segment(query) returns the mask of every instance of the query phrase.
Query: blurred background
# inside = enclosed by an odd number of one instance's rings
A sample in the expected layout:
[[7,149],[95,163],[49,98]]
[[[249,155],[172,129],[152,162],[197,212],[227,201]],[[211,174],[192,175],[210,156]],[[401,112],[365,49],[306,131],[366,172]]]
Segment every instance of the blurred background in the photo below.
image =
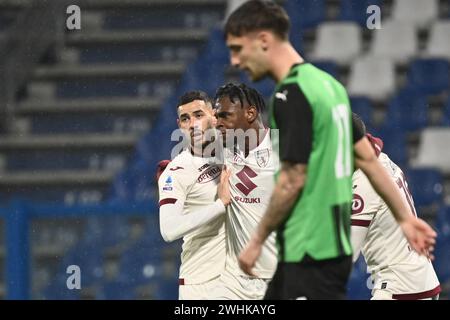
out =
[[[217,87],[228,81],[249,83],[247,77],[229,68],[228,53],[221,29],[224,17],[242,1],[222,0],[0,0],[0,299],[177,299],[180,241],[164,244],[159,232],[157,193],[154,174],[157,161],[170,158],[170,135],[175,126],[177,98],[186,90],[201,89],[213,96]],[[279,2],[287,9],[292,21],[291,41],[307,60],[333,75],[345,85],[351,97],[352,109],[363,117],[370,132],[384,139],[385,151],[406,173],[419,215],[435,227],[439,235],[434,264],[444,291],[440,297],[448,300],[450,285],[450,76],[450,0],[285,0]],[[349,284],[349,299],[366,299],[370,297],[370,280],[364,262],[361,258],[354,267]],[[377,5],[381,10],[381,30],[367,29],[368,5]],[[81,268],[81,290],[69,290],[66,284],[70,264]],[[81,29],[69,30],[65,21],[72,15],[65,12],[70,4],[80,7]],[[274,82],[267,80],[253,85],[268,99],[273,89]]]

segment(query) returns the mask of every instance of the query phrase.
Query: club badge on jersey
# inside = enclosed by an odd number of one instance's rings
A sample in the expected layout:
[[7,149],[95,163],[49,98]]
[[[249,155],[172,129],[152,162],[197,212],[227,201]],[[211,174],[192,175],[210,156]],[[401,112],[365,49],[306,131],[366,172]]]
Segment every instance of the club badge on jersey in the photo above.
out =
[[255,154],[256,161],[259,167],[263,168],[266,167],[269,162],[269,158],[270,154],[269,149],[261,149],[263,150],[258,150]]

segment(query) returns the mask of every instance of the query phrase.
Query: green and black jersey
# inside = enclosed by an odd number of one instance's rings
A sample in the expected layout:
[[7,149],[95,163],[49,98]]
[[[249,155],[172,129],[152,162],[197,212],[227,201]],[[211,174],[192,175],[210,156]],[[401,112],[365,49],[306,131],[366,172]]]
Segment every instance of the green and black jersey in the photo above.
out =
[[352,177],[354,161],[353,143],[363,137],[361,133],[352,131],[351,112],[348,96],[343,86],[329,74],[308,63],[293,65],[288,75],[277,86],[271,102],[271,127],[279,130],[278,141],[274,141],[274,152],[278,149],[280,160],[292,163],[307,164],[307,178],[303,189],[288,218],[280,227],[277,234],[281,262],[300,262],[306,254],[316,260],[330,259],[346,255],[351,255],[352,251],[350,239],[350,221],[352,194]]

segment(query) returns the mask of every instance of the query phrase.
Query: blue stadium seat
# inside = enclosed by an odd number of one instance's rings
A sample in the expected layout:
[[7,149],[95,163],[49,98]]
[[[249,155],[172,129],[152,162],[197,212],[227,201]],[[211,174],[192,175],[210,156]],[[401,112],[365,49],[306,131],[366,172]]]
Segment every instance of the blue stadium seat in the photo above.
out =
[[210,28],[223,19],[223,8],[217,7],[213,8],[209,7],[186,7],[176,8],[180,6],[175,6],[170,8],[151,8],[151,10],[129,10],[108,14],[104,19],[104,28],[113,30],[134,29],[169,28]]
[[163,269],[162,260],[163,256],[162,252],[163,240],[158,231],[146,236],[136,242],[127,249],[120,258],[119,267],[119,272],[117,280],[133,285],[143,285],[163,276]]
[[152,111],[145,115],[137,115],[113,114],[97,113],[93,112],[89,114],[75,114],[67,112],[63,114],[45,114],[34,116],[30,119],[30,133],[36,134],[77,133],[125,133],[132,132],[132,127],[142,127],[142,131],[150,127]]
[[350,104],[352,111],[353,112],[360,116],[366,125],[367,129],[373,126],[372,121],[373,105],[370,99],[366,97],[350,97]]
[[137,44],[119,45],[103,45],[99,44],[79,49],[80,54],[79,59],[80,63],[84,64],[101,63],[126,63],[149,62],[163,61],[166,62],[184,62],[188,63],[196,57],[199,49],[197,43],[192,41],[182,41],[175,43],[167,43]]
[[103,284],[100,288],[96,295],[96,299],[103,300],[134,300],[138,298],[136,294],[135,288],[130,284],[118,281],[112,281]]
[[349,21],[355,22],[364,27],[366,26],[368,16],[367,9],[370,5],[375,5],[380,6],[381,2],[380,0],[360,0],[356,1],[352,0],[342,0],[341,3],[339,15],[338,20]]
[[[406,172],[407,179],[409,186],[409,190],[411,191],[417,210],[421,207],[429,206],[435,204],[440,204],[442,201],[443,183],[443,179],[442,175],[438,170],[432,169],[411,169]],[[420,212],[417,213],[420,215]]]
[[229,65],[229,51],[225,43],[223,29],[218,27],[212,29],[209,35],[208,40],[206,44],[201,52],[198,60],[200,64],[208,67],[212,65],[217,65],[222,68]]
[[162,280],[158,281],[158,289],[155,296],[155,299],[160,300],[176,300],[178,299],[178,295],[179,287],[177,279],[176,278],[174,279],[166,280]]
[[378,133],[373,133],[382,139],[384,144],[382,151],[387,154],[392,161],[402,168],[405,168],[408,161],[407,147],[406,140],[406,135],[404,131],[393,129],[379,129]]
[[[439,225],[437,225],[437,231],[438,235],[434,253],[435,259],[433,263],[439,279],[442,284],[450,280],[450,270],[449,266],[450,256],[450,221],[446,219],[446,221]],[[447,209],[447,218],[450,218],[449,213]]]
[[115,96],[133,96],[137,95],[137,91],[138,83],[131,81],[116,81],[110,80],[108,81],[104,80],[102,81],[98,80],[96,81],[69,81],[59,82],[56,89],[56,95],[60,98],[87,98],[91,97],[108,96],[114,95]]
[[439,94],[450,88],[450,66],[448,61],[443,59],[417,59],[411,63],[408,73],[407,88],[418,91],[425,95],[430,95]]
[[446,126],[450,126],[450,96],[448,100],[446,103],[444,108],[443,113],[441,120],[441,125]]
[[126,218],[119,216],[110,216],[106,217],[88,217],[82,240],[87,243],[95,243],[97,248],[105,248],[112,247],[123,244],[130,239],[130,226]]
[[371,291],[368,286],[371,284],[370,275],[367,271],[367,266],[362,255],[358,259],[353,265],[352,272],[349,278],[347,285],[347,298],[350,300],[369,300],[371,297]]
[[323,13],[320,13],[320,9],[316,13],[316,17],[311,17],[311,21],[304,21],[304,16],[299,19],[299,15],[298,11],[293,11],[297,14],[290,14],[290,10],[299,10],[296,8],[300,5],[297,3],[291,3],[295,1],[293,0],[285,2],[284,8],[290,15],[291,20],[291,24],[289,36],[289,39],[294,48],[295,48],[303,57],[305,53],[303,49],[303,33],[304,29],[311,28],[310,24],[314,26],[318,24],[315,19],[323,20]]
[[80,195],[82,193],[94,193],[99,195],[100,200],[103,199],[107,192],[106,186],[86,186],[82,185],[78,186],[69,185],[67,186],[50,186],[43,188],[40,186],[35,186],[23,187],[5,190],[0,193],[0,199],[3,203],[7,203],[12,200],[18,197],[21,198],[26,199],[35,203],[44,203],[63,204],[68,193]]
[[[144,192],[148,189],[143,189],[139,190],[139,186],[143,187],[142,183],[144,182],[144,186],[147,186],[147,183],[155,183],[157,181],[153,181],[154,171],[155,169],[150,169],[150,167],[143,165],[141,161],[138,163],[131,163],[128,168],[118,174],[111,185],[111,189],[109,198],[111,199],[125,201],[132,201],[139,196],[137,196],[137,192]],[[145,179],[149,180],[145,184]],[[149,170],[145,170],[146,167]]]
[[256,82],[252,82],[249,78],[247,74],[243,72],[239,72],[239,77],[238,82],[244,83],[253,88],[257,90],[266,100],[267,101],[269,100],[272,94],[275,87],[275,84],[273,80],[269,78],[266,78],[260,81]]
[[69,250],[64,256],[60,262],[54,277],[43,291],[44,297],[47,299],[61,299],[65,300],[72,299],[79,299],[80,295],[80,290],[69,290],[67,286],[67,281],[69,276],[67,273],[67,267],[74,264],[80,268],[81,276],[80,281],[81,289],[93,286],[101,283],[104,275],[103,256],[102,248],[97,247],[95,243],[90,243],[82,241]]
[[44,287],[43,293],[44,299],[51,300],[80,300],[80,290],[76,289],[70,290],[67,287],[67,274],[61,274],[56,277],[45,289]]
[[[224,81],[224,72],[229,64],[228,50],[223,40],[223,31],[219,28],[214,28],[211,32],[208,42],[197,60],[189,65],[184,74],[177,89],[163,105],[160,112],[154,121],[154,126],[152,130],[141,138],[137,145],[137,157],[131,163],[129,167],[118,175],[113,184],[111,192],[111,198],[118,198],[124,200],[144,200],[148,198],[153,191],[152,188],[156,185],[154,179],[154,171],[159,160],[170,158],[172,148],[179,142],[171,142],[170,139],[173,130],[177,128],[175,120],[177,116],[176,110],[176,106],[178,102],[178,97],[187,91],[192,90],[203,90],[213,97],[218,86],[222,85]],[[158,142],[164,141],[164,143],[155,143]]]
[[448,261],[450,261],[450,237],[439,239],[436,244],[436,248],[434,253],[435,259],[433,263],[439,280],[442,283],[448,282],[450,279],[450,270],[449,266]]
[[219,61],[212,60],[210,66],[205,62],[201,62],[199,61],[189,66],[186,70],[179,88],[180,95],[186,91],[195,90],[201,90],[206,92],[209,96],[214,97],[215,92],[218,87],[224,83],[224,76],[225,72],[228,67],[228,62],[222,63]]
[[438,211],[436,217],[434,225],[437,230],[442,230],[445,224],[450,226],[450,206],[447,205],[443,205]]
[[153,195],[152,187],[156,186],[155,175],[156,166],[159,161],[163,159],[170,159],[171,151],[176,142],[171,142],[171,134],[177,127],[175,119],[177,118],[176,104],[177,104],[179,95],[182,95],[178,89],[175,94],[170,96],[160,109],[160,111],[153,121],[153,128],[138,141],[136,148],[136,153],[130,161],[127,168],[117,175],[111,187],[110,196],[111,199],[128,200],[138,201],[151,199]]
[[58,82],[56,88],[56,94],[58,98],[67,99],[83,98],[106,97],[127,97],[148,96],[152,96],[164,98],[171,93],[175,86],[176,81],[173,76],[165,77],[158,76],[153,79],[148,79],[144,81],[132,80],[118,80],[112,79],[98,80],[67,80]]
[[296,28],[291,27],[290,33],[289,36],[289,40],[290,42],[296,50],[298,52],[303,56],[305,56],[305,53],[303,45],[303,36],[302,31],[300,28],[294,27]]
[[153,148],[154,156],[151,161],[155,162],[154,165],[150,165],[144,160],[140,159],[139,161],[130,163],[129,167],[117,175],[111,187],[111,194],[110,198],[123,201],[142,201],[152,199],[152,187],[156,186],[156,181],[154,180],[156,167],[157,162],[158,153]]
[[60,273],[67,276],[65,268],[70,265],[75,265],[79,266],[82,274],[81,280],[82,282],[82,286],[86,287],[100,283],[103,279],[104,274],[103,257],[103,248],[96,245],[98,244],[94,242],[81,242],[71,249],[69,251],[63,258],[60,264],[61,268]]
[[388,104],[388,108],[383,126],[385,128],[410,132],[417,131],[425,127],[428,122],[428,106],[427,99],[420,92],[407,90],[403,90],[392,99]]
[[291,25],[292,29],[304,30],[305,29],[314,28],[320,23],[325,20],[325,1],[323,0],[308,1],[298,0],[287,0],[284,5],[285,10],[289,13],[291,20]]
[[318,62],[313,61],[312,64],[316,66],[318,68],[328,73],[334,77],[334,78],[339,79],[339,71],[338,67],[336,63],[332,61],[316,61]]
[[[28,151],[13,151],[6,155],[6,161],[7,159],[6,167],[10,172],[21,170],[47,170],[70,169],[88,169],[90,165],[90,159],[92,156],[92,151],[80,150],[68,152],[65,150],[58,151],[52,150],[32,150]],[[100,155],[99,159],[103,155]]]
[[143,288],[145,291],[145,298],[149,298],[153,300],[178,300],[178,283],[177,279],[168,280],[160,279],[155,279],[154,281],[147,283],[144,287],[140,284],[134,285],[120,280],[116,280],[103,284],[98,291],[96,295],[96,299],[103,300],[131,300],[142,299],[141,295],[143,292]]
[[[184,88],[177,89],[176,93],[169,98],[161,108],[159,113],[154,120],[152,130],[143,136],[139,141],[136,147],[136,153],[132,159],[130,159],[128,167],[117,175],[111,187],[109,199],[139,201],[152,199],[154,192],[153,188],[156,186],[155,176],[155,172],[157,164],[161,159],[171,159],[171,149],[179,142],[171,142],[171,135],[174,129],[177,129],[176,121],[177,115],[176,106],[178,102],[178,97],[184,92]],[[187,81],[184,76],[181,86]]]

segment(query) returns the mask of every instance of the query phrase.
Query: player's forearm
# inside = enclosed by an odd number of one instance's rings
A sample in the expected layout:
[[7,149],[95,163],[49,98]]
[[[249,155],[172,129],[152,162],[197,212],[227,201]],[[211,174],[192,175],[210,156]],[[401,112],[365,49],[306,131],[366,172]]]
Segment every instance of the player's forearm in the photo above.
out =
[[277,183],[272,194],[268,208],[259,225],[255,236],[257,241],[263,243],[270,234],[272,232],[289,216],[290,212],[296,201],[304,185],[304,181],[305,177],[302,175],[297,175],[293,180],[291,175],[294,173],[282,169]]
[[160,228],[161,234],[165,241],[170,242],[180,238],[200,227],[208,223],[215,218],[225,213],[225,207],[219,198],[217,201],[210,205],[204,207],[188,214],[183,214],[183,203],[168,204],[160,207]]
[[395,183],[386,170],[376,157],[371,159],[362,161],[357,161],[357,166],[361,168],[368,178],[373,187],[386,203],[390,209],[398,223],[405,221],[411,218],[412,214],[406,202]]

